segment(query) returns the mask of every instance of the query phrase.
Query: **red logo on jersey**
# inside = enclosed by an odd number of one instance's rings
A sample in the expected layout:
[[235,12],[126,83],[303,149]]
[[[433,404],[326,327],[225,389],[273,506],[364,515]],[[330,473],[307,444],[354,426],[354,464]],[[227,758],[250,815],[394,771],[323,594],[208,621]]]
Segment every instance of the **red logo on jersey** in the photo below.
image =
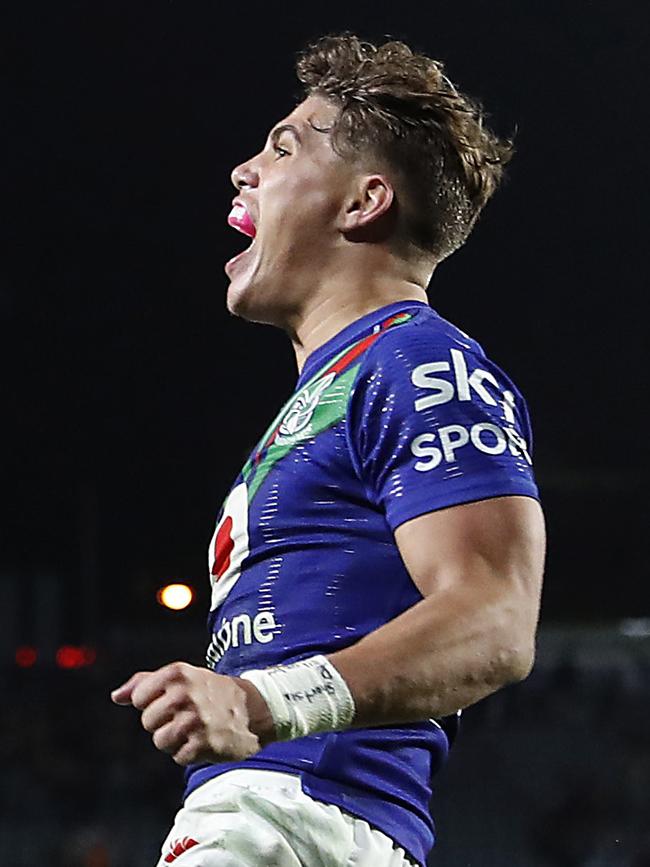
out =
[[211,601],[212,612],[221,605],[240,576],[242,563],[249,553],[248,520],[248,492],[246,484],[242,482],[233,488],[224,503],[220,520],[215,530],[209,546],[209,565],[212,588]]
[[174,841],[170,845],[170,850],[164,859],[165,863],[171,863],[177,859],[182,854],[194,846],[199,842],[189,837],[184,837],[183,839]]
[[231,533],[233,526],[233,517],[227,516],[219,528],[216,537],[214,547],[214,561],[211,571],[212,575],[216,576],[216,580],[220,579],[230,566],[232,552],[234,547],[234,543]]

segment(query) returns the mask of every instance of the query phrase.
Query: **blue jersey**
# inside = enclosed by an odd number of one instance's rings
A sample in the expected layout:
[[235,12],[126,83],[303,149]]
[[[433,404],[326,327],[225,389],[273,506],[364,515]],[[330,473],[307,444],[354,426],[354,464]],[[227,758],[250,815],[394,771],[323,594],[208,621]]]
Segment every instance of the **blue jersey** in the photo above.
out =
[[[354,322],[308,357],[295,390],[245,464],[221,510],[210,549],[212,596],[208,666],[225,676],[336,651],[358,641],[422,599],[399,554],[393,532],[402,523],[423,514],[462,503],[506,495],[538,497],[531,466],[531,435],[526,405],[516,387],[485,355],[479,345],[423,303],[411,301],[389,305]],[[411,724],[327,733],[269,745],[244,762],[189,767],[186,791],[233,767],[265,768],[299,774],[305,792],[362,818],[392,838],[422,864],[435,839],[429,808],[431,780],[446,758],[449,740],[435,720]]]

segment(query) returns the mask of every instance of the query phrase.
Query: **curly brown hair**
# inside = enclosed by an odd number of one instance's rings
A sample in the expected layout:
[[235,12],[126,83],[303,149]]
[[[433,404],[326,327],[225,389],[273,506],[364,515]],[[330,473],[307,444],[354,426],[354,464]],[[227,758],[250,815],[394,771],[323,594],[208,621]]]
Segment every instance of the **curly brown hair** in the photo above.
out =
[[330,132],[333,149],[345,159],[362,159],[370,154],[392,169],[402,238],[440,262],[465,242],[480,212],[501,181],[503,169],[513,154],[512,140],[501,140],[485,126],[483,109],[477,101],[458,91],[445,75],[443,63],[413,52],[405,43],[393,40],[377,46],[350,34],[323,37],[299,54],[295,71],[304,88],[304,96],[319,95],[334,103],[341,110],[334,125],[323,132]]

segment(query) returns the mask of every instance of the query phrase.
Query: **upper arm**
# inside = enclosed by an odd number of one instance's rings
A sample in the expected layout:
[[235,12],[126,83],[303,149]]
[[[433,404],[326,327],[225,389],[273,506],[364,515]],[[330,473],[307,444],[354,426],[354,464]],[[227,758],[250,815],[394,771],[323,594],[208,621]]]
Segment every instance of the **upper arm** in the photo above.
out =
[[538,615],[545,551],[545,532],[542,511],[538,502],[530,497],[506,496],[464,504],[421,515],[400,525],[394,534],[403,560],[415,584],[425,597],[437,594],[470,594],[480,606],[505,594],[516,600],[516,609],[523,620],[534,628]]
[[502,622],[507,632],[516,617],[525,629],[520,640],[527,643],[533,635],[538,613],[544,553],[544,524],[532,468],[530,424],[525,400],[508,377],[486,358],[478,346],[461,335],[408,325],[382,336],[368,356],[353,397],[350,428],[358,472],[376,506],[383,510],[406,566],[422,596],[437,595],[436,609],[476,616],[480,610],[491,623]]

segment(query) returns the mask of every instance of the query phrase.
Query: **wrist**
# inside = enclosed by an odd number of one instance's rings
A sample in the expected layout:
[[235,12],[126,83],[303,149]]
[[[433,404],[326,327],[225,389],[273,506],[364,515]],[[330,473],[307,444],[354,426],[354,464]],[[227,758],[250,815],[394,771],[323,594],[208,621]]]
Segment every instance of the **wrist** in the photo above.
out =
[[268,705],[257,687],[249,680],[242,677],[233,677],[233,679],[243,691],[245,695],[246,708],[248,715],[248,727],[251,733],[257,736],[262,747],[277,739],[273,718]]
[[[355,703],[347,683],[329,659],[321,654],[285,665],[277,665],[264,670],[250,670],[242,673],[241,678],[254,684],[271,718],[276,741],[292,740],[320,732],[345,730],[350,727],[355,715]],[[268,718],[262,712],[263,725],[268,726]]]

